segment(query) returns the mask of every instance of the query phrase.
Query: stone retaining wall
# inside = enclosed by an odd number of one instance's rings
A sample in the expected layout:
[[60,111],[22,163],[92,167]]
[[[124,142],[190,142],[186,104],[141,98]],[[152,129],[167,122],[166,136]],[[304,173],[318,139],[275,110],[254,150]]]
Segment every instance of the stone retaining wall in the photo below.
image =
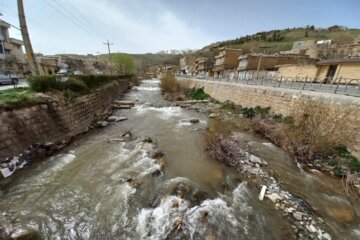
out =
[[188,87],[204,87],[204,91],[210,95],[215,99],[222,102],[228,100],[244,107],[254,107],[259,106],[266,107],[270,107],[274,113],[280,113],[284,115],[292,115],[295,109],[300,109],[302,103],[306,100],[310,99],[315,101],[319,101],[330,106],[329,114],[334,121],[334,124],[342,124],[341,129],[347,129],[347,131],[352,133],[353,143],[349,147],[355,155],[360,156],[360,98],[333,94],[308,91],[303,91],[262,86],[254,86],[241,84],[191,79],[182,79],[182,82]]
[[128,89],[129,85],[129,80],[124,79],[123,81],[115,82],[110,83],[95,90],[89,94],[73,99],[67,100],[60,96],[46,96],[42,97],[41,103],[31,106],[10,110],[4,111],[0,113],[0,158],[9,157],[18,154],[30,145],[34,143],[45,142],[52,142],[66,140],[88,130],[89,125],[99,117],[110,105],[113,100]]

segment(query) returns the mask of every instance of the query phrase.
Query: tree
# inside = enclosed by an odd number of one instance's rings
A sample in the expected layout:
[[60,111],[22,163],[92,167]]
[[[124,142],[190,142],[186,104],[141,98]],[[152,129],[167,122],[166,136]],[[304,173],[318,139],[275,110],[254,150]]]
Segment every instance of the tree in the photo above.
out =
[[115,71],[117,71],[118,74],[132,74],[136,73],[137,70],[135,65],[132,59],[129,55],[121,53],[117,53],[112,56],[112,60]]

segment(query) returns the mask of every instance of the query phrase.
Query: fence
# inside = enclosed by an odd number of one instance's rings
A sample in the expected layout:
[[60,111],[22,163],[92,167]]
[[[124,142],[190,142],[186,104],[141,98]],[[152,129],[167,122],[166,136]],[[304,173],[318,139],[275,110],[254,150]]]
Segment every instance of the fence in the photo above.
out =
[[201,78],[198,80],[207,80],[214,81],[235,83],[251,85],[267,86],[292,89],[312,91],[325,92],[329,93],[347,95],[349,96],[360,97],[360,79],[356,79],[344,78],[341,77],[337,78],[321,78],[299,77],[270,76],[259,77],[255,76],[246,77],[238,76],[239,77],[215,78]]

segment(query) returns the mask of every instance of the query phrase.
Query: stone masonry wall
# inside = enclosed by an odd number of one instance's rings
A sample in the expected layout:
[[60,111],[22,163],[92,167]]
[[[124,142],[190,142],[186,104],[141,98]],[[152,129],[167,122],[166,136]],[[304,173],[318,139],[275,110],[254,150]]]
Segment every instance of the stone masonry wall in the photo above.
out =
[[44,97],[40,104],[6,111],[0,112],[0,158],[17,155],[30,145],[34,143],[49,141],[52,142],[66,140],[88,130],[89,125],[101,115],[110,105],[113,100],[128,89],[129,84],[128,80],[117,82],[113,82],[99,88],[88,94],[68,101],[61,96],[54,96]]
[[[349,147],[356,156],[360,156],[360,98],[334,94],[309,91],[303,91],[261,86],[255,86],[240,84],[191,79],[185,79],[181,81],[188,87],[204,87],[204,91],[210,95],[215,99],[222,102],[228,100],[244,107],[254,107],[259,106],[266,107],[270,106],[272,111],[275,113],[280,113],[286,116],[292,115],[293,111],[301,108],[301,104],[306,100],[320,101],[324,104],[328,104],[330,109],[328,114],[334,122],[335,128],[338,127],[342,129],[346,129],[348,133],[351,133],[353,142]],[[335,126],[340,124],[343,126]]]

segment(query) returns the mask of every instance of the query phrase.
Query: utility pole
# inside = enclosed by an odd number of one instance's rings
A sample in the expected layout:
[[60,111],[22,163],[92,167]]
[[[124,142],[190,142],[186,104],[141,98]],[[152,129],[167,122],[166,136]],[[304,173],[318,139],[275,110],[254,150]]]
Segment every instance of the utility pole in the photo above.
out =
[[17,0],[18,11],[20,27],[23,40],[25,48],[26,54],[31,71],[32,75],[39,75],[39,71],[37,65],[36,59],[33,51],[29,35],[26,22],[25,15],[24,11],[23,0]]
[[102,44],[107,45],[108,49],[109,60],[110,64],[110,75],[112,75],[112,61],[111,56],[110,45],[113,45],[113,43],[110,43],[108,40]]

